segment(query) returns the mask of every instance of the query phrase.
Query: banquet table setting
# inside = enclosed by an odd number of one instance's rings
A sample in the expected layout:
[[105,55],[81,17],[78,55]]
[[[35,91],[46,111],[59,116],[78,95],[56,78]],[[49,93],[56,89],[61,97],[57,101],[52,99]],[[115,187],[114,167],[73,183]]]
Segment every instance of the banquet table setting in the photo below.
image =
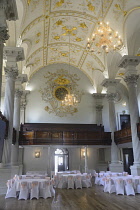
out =
[[54,181],[54,180],[49,177],[40,175],[19,175],[21,176],[15,175],[13,178],[7,181],[7,192],[5,198],[9,198],[12,197],[20,199],[25,199],[25,200],[34,198],[38,199],[41,197],[45,199],[48,198],[55,196]]
[[100,173],[95,173],[95,184],[103,186],[103,191],[105,192],[112,193],[116,193],[116,195],[120,194],[122,195],[126,194],[127,195],[135,195],[136,193],[140,193],[140,176],[136,176],[130,175],[126,172],[121,173],[115,172],[98,172]]
[[84,173],[82,174],[81,175],[80,171],[64,171],[60,172],[57,172],[55,176],[53,172],[51,177],[46,176],[47,174],[46,172],[42,173],[36,172],[38,173],[32,172],[28,172],[24,175],[16,175],[11,179],[7,181],[7,192],[5,198],[8,198],[13,197],[19,199],[17,200],[23,199],[25,200],[30,199],[30,200],[34,198],[38,199],[42,197],[43,199],[54,197],[55,195],[55,188],[64,189],[62,188],[69,189],[79,189],[92,187],[91,178],[92,178],[91,174]]
[[60,189],[64,188],[69,189],[76,189],[80,188],[81,189],[85,187],[86,188],[92,187],[91,178],[92,178],[91,174],[83,173],[82,175],[78,170],[77,172],[73,173],[75,172],[69,173],[71,172],[63,172],[59,173],[59,171],[54,177],[55,184],[56,188],[60,188]]

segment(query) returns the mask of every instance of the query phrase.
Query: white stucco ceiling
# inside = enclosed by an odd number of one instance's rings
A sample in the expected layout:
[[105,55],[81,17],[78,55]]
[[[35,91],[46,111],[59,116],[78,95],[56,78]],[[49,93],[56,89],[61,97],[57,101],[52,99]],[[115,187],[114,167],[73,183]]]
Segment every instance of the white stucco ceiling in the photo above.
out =
[[[139,34],[140,28],[136,27],[140,21],[140,0],[17,0],[17,6],[19,19],[13,27],[13,23],[9,23],[11,38],[7,41],[8,45],[13,45],[14,41],[19,43],[19,36],[22,41],[22,45],[25,49],[25,60],[20,67],[25,70],[23,72],[28,74],[29,78],[40,69],[48,65],[66,63],[76,67],[84,72],[93,82],[97,87],[95,88],[101,90],[100,83],[106,75],[113,78],[116,77],[122,78],[123,74],[123,71],[116,67],[113,68],[113,62],[116,66],[119,57],[120,57],[119,53],[127,52],[127,46],[128,48],[128,53],[135,55],[140,47]],[[117,52],[117,54],[108,54],[109,59],[106,59],[104,53],[99,54],[95,52],[93,54],[87,50],[87,38],[91,37],[101,19],[106,22],[109,21],[111,27],[114,31],[118,31],[122,38],[125,44],[125,51]],[[105,61],[110,60],[110,64],[106,65]],[[71,30],[69,37],[68,30]],[[112,62],[112,57],[116,61]],[[11,30],[15,27],[15,31]],[[134,43],[134,47],[130,46]],[[133,37],[137,38],[134,41]]]

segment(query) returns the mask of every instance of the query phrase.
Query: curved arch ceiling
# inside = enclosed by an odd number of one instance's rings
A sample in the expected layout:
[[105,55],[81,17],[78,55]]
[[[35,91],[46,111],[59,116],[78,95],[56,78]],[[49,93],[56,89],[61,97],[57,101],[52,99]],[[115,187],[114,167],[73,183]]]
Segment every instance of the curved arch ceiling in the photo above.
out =
[[[126,1],[118,0],[50,0],[21,0],[23,4],[23,18],[21,26],[21,38],[28,46],[26,60],[26,66],[30,67],[29,76],[30,77],[39,69],[50,64],[58,63],[66,63],[76,67],[84,72],[90,77],[93,75],[93,71],[99,69],[102,73],[105,69],[104,58],[104,53],[92,53],[87,50],[87,38],[92,36],[92,33],[95,31],[100,19],[102,18],[104,22],[109,21],[110,25],[113,29],[118,31],[123,38],[123,22],[128,11],[134,7],[138,6],[137,4],[137,0],[124,0]],[[20,8],[18,8],[18,12],[20,13]]]

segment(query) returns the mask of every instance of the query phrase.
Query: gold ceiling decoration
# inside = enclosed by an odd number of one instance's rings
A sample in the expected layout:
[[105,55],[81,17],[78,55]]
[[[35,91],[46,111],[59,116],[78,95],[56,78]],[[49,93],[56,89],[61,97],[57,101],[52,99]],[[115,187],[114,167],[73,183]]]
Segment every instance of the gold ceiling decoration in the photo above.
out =
[[116,32],[110,27],[108,21],[107,23],[101,22],[99,22],[96,32],[94,33],[93,34],[91,39],[88,38],[87,47],[91,52],[98,51],[96,52],[101,53],[103,49],[104,51],[104,52],[108,53],[111,50],[119,50],[123,47],[123,43],[122,40],[117,31]]
[[53,81],[59,85],[66,85],[70,83],[70,80],[69,80],[65,78],[64,79],[64,75],[60,75],[56,80]]
[[125,16],[127,15],[127,11],[125,11],[121,8],[120,4],[115,4],[115,8],[123,13],[124,17]]
[[44,77],[46,80],[45,84],[45,88],[43,88],[41,87],[39,91],[41,94],[42,100],[46,102],[47,104],[48,105],[44,108],[49,114],[54,113],[56,116],[63,117],[67,116],[69,114],[73,115],[74,113],[78,112],[78,109],[72,106],[62,106],[62,102],[67,94],[70,94],[71,92],[75,95],[79,102],[81,101],[81,98],[83,94],[83,92],[82,90],[80,91],[77,89],[78,85],[77,83],[80,79],[77,74],[68,74],[68,72],[67,70],[59,69],[61,70],[57,70],[55,73],[49,72],[48,71]]
[[27,4],[30,5],[31,1],[32,0],[27,0]]

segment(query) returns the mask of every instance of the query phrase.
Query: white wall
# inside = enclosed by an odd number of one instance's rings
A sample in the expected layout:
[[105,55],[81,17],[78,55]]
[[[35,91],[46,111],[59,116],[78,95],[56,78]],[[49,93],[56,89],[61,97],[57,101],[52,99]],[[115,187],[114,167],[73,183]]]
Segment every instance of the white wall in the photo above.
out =
[[[44,108],[49,105],[44,101],[43,101],[41,97],[41,93],[39,92],[40,88],[45,88],[45,83],[47,80],[43,77],[45,76],[47,71],[53,72],[54,73],[58,69],[57,65],[51,65],[38,71],[31,79],[28,86],[28,89],[31,89],[31,93],[27,96],[26,119],[26,122],[31,123],[84,123],[88,124],[93,123],[95,123],[95,113],[96,115],[94,108],[94,99],[92,96],[91,92],[92,92],[92,94],[94,89],[89,80],[83,72],[80,72],[77,68],[73,67],[71,67],[71,72],[72,74],[77,73],[81,80],[76,83],[78,84],[77,88],[80,92],[82,90],[84,91],[84,95],[83,95],[80,103],[78,106],[78,112],[73,114],[73,115],[69,114],[65,117],[61,117],[57,116],[53,113],[49,114]],[[65,64],[60,64],[62,65],[58,68],[61,69],[68,69],[69,66]]]
[[[49,146],[26,146],[24,147],[23,164],[23,171],[24,175],[27,171],[47,171],[50,176],[50,171],[53,171],[54,169],[54,155],[55,149],[60,148],[64,148],[60,146],[50,146],[50,153],[48,156]],[[79,147],[70,147],[72,146],[68,147],[67,148],[69,152],[69,170],[81,170],[81,172],[84,172],[84,166],[85,162],[83,157],[81,157],[81,148]],[[98,149],[89,146],[87,149],[87,159],[88,169],[97,169],[98,159]],[[35,151],[40,151],[41,154],[39,159],[34,157]]]

